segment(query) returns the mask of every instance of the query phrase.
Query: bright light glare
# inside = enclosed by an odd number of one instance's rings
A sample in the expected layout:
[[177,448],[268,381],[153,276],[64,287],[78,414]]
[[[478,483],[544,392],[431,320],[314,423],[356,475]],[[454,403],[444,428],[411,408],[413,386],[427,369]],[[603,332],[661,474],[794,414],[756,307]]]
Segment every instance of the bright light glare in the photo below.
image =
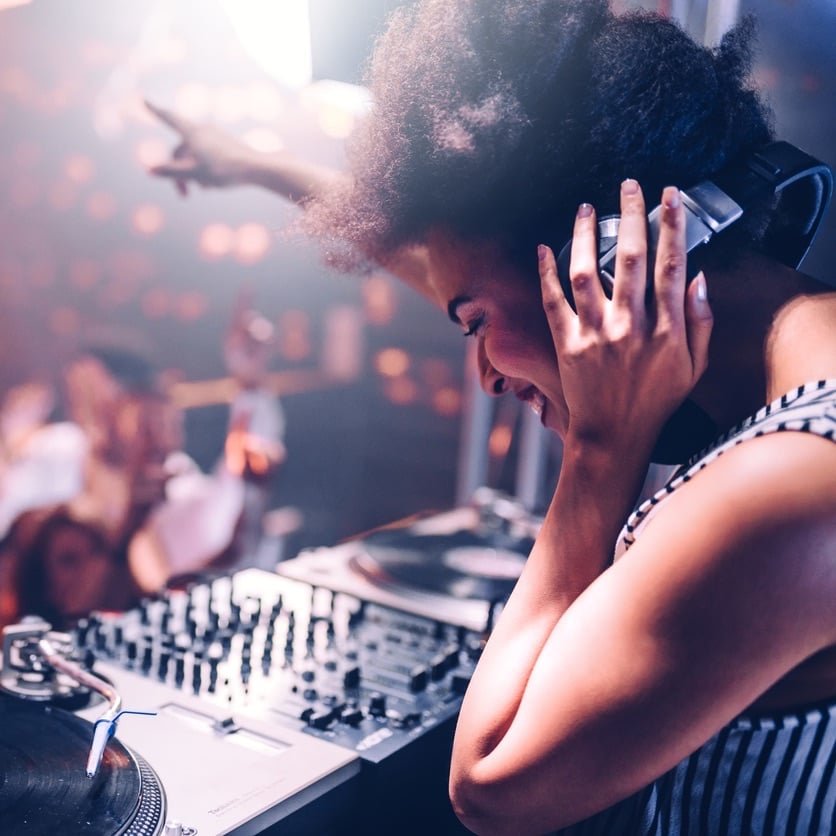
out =
[[277,82],[294,89],[299,89],[311,81],[312,73],[308,0],[221,0],[222,5],[243,47],[254,61]]

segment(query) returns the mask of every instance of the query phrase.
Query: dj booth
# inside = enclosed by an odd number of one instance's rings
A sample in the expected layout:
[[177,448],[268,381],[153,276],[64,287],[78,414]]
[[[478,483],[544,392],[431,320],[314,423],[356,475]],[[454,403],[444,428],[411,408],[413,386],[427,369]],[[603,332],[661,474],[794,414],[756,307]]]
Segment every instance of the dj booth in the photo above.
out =
[[113,834],[181,836],[219,834],[464,834],[447,800],[448,767],[455,721],[464,693],[493,622],[522,567],[538,523],[511,500],[492,495],[490,501],[378,531],[335,547],[308,551],[279,565],[279,574],[250,569],[232,575],[209,577],[183,590],[169,591],[124,614],[94,613],[71,634],[57,634],[41,619],[27,619],[4,630],[0,711],[0,832],[11,834]]

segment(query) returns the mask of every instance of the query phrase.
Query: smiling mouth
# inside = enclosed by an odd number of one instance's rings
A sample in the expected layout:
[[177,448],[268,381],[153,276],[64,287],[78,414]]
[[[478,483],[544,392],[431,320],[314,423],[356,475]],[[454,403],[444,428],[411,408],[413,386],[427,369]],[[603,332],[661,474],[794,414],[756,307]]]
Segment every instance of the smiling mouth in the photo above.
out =
[[517,398],[527,404],[542,422],[546,404],[546,398],[537,388],[532,386],[516,394]]

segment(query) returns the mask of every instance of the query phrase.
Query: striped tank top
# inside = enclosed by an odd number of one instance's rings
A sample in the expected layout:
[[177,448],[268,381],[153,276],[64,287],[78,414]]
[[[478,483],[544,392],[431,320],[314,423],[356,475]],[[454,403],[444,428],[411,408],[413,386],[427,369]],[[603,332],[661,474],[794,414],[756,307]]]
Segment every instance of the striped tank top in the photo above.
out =
[[[560,831],[561,836],[777,836],[833,836],[836,832],[836,695],[826,702],[776,714],[742,714],[679,764],[639,792],[588,819]],[[633,544],[665,499],[727,450],[751,438],[779,431],[806,431],[836,441],[836,380],[808,383],[774,401],[724,435],[678,470],[663,488],[634,511],[623,530],[615,553],[618,558]]]

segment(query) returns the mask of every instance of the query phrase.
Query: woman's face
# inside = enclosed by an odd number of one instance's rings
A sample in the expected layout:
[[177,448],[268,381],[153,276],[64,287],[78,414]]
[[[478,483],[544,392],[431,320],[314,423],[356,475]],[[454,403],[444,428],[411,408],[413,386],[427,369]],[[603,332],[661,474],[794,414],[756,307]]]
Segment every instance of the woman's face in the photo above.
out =
[[503,258],[495,246],[460,241],[437,230],[430,235],[427,243],[430,262],[430,280],[440,305],[463,330],[477,340],[479,370],[482,387],[490,394],[512,393],[540,413],[543,424],[560,435],[565,435],[568,416],[560,382],[554,346],[542,304],[535,262],[530,277]]

